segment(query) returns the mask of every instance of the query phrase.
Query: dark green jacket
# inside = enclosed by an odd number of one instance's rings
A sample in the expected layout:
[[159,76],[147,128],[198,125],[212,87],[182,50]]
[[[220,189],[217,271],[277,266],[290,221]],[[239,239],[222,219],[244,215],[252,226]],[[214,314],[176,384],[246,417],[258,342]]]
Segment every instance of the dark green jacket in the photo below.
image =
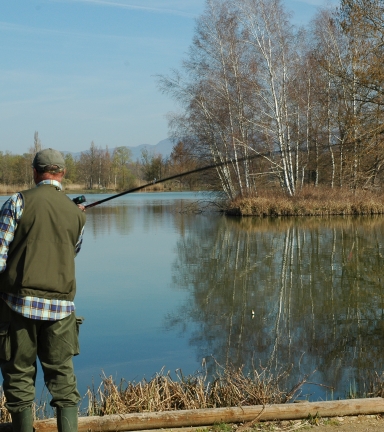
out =
[[19,296],[33,296],[50,299],[73,300],[76,292],[75,269],[75,246],[85,222],[85,215],[64,193],[54,186],[44,184],[35,188],[21,192],[24,200],[24,208],[22,216],[15,233],[14,239],[10,245],[8,254],[6,270],[0,274],[0,291],[15,294]]

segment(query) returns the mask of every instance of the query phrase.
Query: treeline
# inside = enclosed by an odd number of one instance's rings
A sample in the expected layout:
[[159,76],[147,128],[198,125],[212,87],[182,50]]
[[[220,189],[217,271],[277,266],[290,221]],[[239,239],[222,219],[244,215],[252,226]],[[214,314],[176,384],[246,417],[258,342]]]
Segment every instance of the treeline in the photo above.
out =
[[306,185],[322,186],[346,189],[381,188],[384,158],[383,143],[384,71],[382,64],[384,49],[384,2],[380,0],[342,0],[337,9],[319,11],[307,29],[297,29],[292,24],[288,13],[280,0],[207,0],[205,11],[198,20],[192,44],[180,70],[159,78],[160,89],[179,101],[182,111],[169,117],[172,137],[182,140],[188,152],[201,160],[212,162],[232,160],[218,169],[221,187],[230,199],[255,194],[261,188],[272,186],[280,188],[289,196],[294,196]]
[[[384,69],[382,63],[384,52],[384,0],[342,0],[337,9],[321,10],[306,29],[293,26],[281,0],[206,0],[206,9],[197,22],[193,41],[181,69],[168,76],[159,76],[159,88],[174,98],[182,105],[179,113],[170,115],[170,133],[176,145],[170,159],[144,152],[139,161],[131,161],[128,148],[120,147],[111,152],[93,145],[76,160],[66,155],[68,169],[67,182],[82,183],[88,189],[102,188],[127,189],[136,181],[150,181],[199,166],[223,162],[222,166],[203,174],[211,176],[203,182],[224,191],[230,201],[240,196],[252,196],[262,189],[273,187],[283,191],[288,196],[295,196],[307,185],[318,187],[344,190],[381,189],[384,163]],[[0,154],[0,182],[7,184],[31,184],[31,152],[21,156]],[[202,175],[180,179],[186,186],[190,181],[202,182]]]
[[[128,147],[118,147],[111,151],[107,148],[98,147],[92,142],[88,150],[80,153],[80,157],[75,159],[70,152],[64,155],[66,166],[66,174],[62,184],[69,190],[71,186],[81,187],[87,190],[125,190],[142,184],[146,182],[155,182],[159,179],[195,169],[199,164],[185,152],[183,143],[179,142],[175,145],[169,157],[143,150],[139,160],[133,162],[131,152]],[[32,163],[35,153],[43,148],[36,131],[33,145],[28,152],[21,155],[14,155],[10,152],[0,152],[0,184],[12,188],[28,188],[34,185],[33,178]],[[192,190],[205,187],[201,177],[190,175],[173,181],[167,184],[168,189]]]

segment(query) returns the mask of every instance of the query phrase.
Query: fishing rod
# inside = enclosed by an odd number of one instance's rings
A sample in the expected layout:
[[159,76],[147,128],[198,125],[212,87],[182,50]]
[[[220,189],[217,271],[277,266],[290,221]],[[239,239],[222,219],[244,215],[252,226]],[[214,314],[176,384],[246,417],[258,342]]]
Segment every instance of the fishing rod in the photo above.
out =
[[[237,162],[241,162],[245,160],[248,160],[259,157],[266,156],[266,155],[257,154],[257,155],[250,156],[236,159],[230,159],[220,162],[188,171],[157,180],[156,179],[146,184],[124,191],[113,195],[103,199],[84,206],[86,209],[91,208],[113,199],[117,198],[126,194],[132,193],[143,189],[156,184],[161,183],[181,177],[189,175],[211,169],[219,167],[229,163]],[[85,197],[83,195],[73,199],[76,204],[80,204],[86,201]],[[270,153],[267,154],[270,155]]]

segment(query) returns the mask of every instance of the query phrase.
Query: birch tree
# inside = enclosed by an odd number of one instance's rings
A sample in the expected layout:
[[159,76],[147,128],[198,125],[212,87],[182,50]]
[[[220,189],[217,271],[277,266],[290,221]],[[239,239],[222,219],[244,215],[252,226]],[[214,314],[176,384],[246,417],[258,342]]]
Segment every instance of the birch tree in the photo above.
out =
[[359,120],[360,126],[360,132],[354,140],[355,164],[355,183],[365,186],[379,175],[383,162],[383,141],[382,136],[383,130],[383,115],[384,75],[382,64],[382,60],[384,52],[384,3],[380,0],[342,0],[338,18],[342,30],[348,39],[353,50],[353,69],[345,71],[343,78],[356,88],[357,98],[362,107]]
[[[289,196],[293,196],[307,183],[354,188],[377,185],[383,173],[384,160],[383,117],[384,74],[381,67],[384,32],[384,6],[382,0],[342,0],[341,11],[320,11],[309,32],[299,31],[289,23],[290,17],[279,0],[207,0],[205,12],[197,21],[195,37],[181,71],[160,79],[160,87],[180,102],[183,111],[170,117],[170,125],[174,141],[182,141],[190,153],[207,162],[224,162],[217,172],[221,187],[229,199],[256,193],[263,172],[273,185],[277,183]],[[259,157],[256,162],[251,156]]]
[[350,112],[349,105],[349,89],[346,82],[341,79],[334,72],[335,68],[340,69],[345,67],[347,47],[347,42],[330,11],[323,10],[319,12],[311,27],[311,33],[313,37],[313,45],[311,49],[312,58],[315,59],[313,69],[313,76],[316,81],[312,113],[312,140],[323,143],[325,150],[324,163],[328,164],[329,183],[331,187],[335,187],[336,175],[338,179],[337,185],[342,187],[344,182],[344,174],[346,162],[345,147],[349,139],[348,113]]
[[229,198],[256,192],[255,174],[249,156],[264,155],[269,165],[269,172],[277,176],[283,189],[290,195],[295,194],[300,171],[299,153],[303,144],[299,130],[302,126],[300,109],[303,105],[296,88],[298,83],[295,69],[299,64],[299,54],[294,50],[298,40],[288,22],[288,17],[279,0],[250,0],[228,1],[208,0],[205,12],[198,21],[196,33],[188,58],[184,63],[184,74],[176,74],[171,78],[161,78],[162,89],[170,93],[180,101],[185,110],[185,114],[173,119],[173,125],[184,128],[183,142],[188,143],[187,135],[195,137],[190,141],[198,154],[209,155],[214,162],[232,161],[217,170],[222,187]]
[[297,185],[297,161],[296,156],[298,151],[297,144],[293,135],[294,127],[297,123],[298,106],[295,100],[295,77],[299,63],[299,54],[295,48],[297,40],[288,16],[279,0],[243,0],[238,3],[239,14],[243,29],[242,33],[250,55],[257,68],[258,79],[256,85],[252,85],[254,105],[254,116],[252,120],[261,134],[264,142],[270,142],[273,151],[278,150],[278,155],[274,162],[273,168],[280,180],[281,185],[288,195],[295,195]]
[[[368,83],[372,84],[373,80],[366,71],[373,69],[367,65],[366,57],[371,57],[372,47],[375,43],[371,32],[370,37],[365,37],[369,33],[369,26],[363,25],[355,25],[355,21],[360,14],[356,14],[356,10],[352,11],[352,2],[342,2],[342,9],[339,13],[323,11],[319,13],[312,27],[312,33],[315,37],[314,55],[318,60],[317,74],[320,78],[319,90],[323,96],[317,99],[318,112],[323,112],[323,118],[328,120],[322,124],[323,135],[327,137],[328,153],[331,159],[332,173],[331,185],[333,186],[337,172],[338,186],[357,188],[366,186],[369,181],[374,183],[381,170],[382,162],[382,147],[380,119],[382,117],[380,104],[377,104],[377,96]],[[367,8],[370,2],[366,3]]]
[[205,12],[197,22],[196,34],[187,59],[183,64],[185,76],[176,72],[173,77],[161,77],[161,88],[177,98],[185,109],[185,115],[172,119],[172,124],[183,132],[178,138],[196,155],[215,163],[224,163],[217,170],[221,185],[228,197],[233,198],[238,194],[243,194],[252,189],[251,171],[249,161],[245,159],[249,154],[251,133],[250,124],[247,120],[244,85],[247,81],[244,75],[244,65],[247,64],[242,58],[245,54],[238,32],[238,17],[228,1],[208,0]]

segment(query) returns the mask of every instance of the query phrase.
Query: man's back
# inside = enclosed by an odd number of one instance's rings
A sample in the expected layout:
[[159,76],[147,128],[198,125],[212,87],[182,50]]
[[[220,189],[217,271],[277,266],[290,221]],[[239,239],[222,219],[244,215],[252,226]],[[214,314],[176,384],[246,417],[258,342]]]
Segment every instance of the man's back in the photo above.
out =
[[9,249],[6,271],[0,275],[0,291],[25,296],[32,296],[70,300],[74,299],[76,289],[74,264],[75,246],[85,222],[85,215],[66,195],[53,185],[49,184],[43,184],[36,188],[22,192],[24,203],[24,209],[13,240]]

